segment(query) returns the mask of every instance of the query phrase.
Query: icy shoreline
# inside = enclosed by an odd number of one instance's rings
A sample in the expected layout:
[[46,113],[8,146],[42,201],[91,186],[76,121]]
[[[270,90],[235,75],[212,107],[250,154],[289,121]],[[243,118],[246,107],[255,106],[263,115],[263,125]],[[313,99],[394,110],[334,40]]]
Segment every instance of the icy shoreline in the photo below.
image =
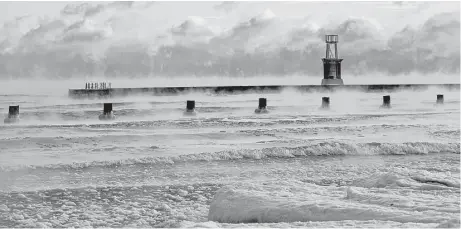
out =
[[[285,223],[323,221],[343,221],[347,220],[360,221],[376,220],[381,221],[391,221],[397,223],[421,223],[435,226],[449,222],[453,222],[459,226],[459,205],[450,201],[450,199],[438,196],[416,194],[418,192],[408,192],[409,189],[415,191],[428,188],[419,184],[410,182],[411,178],[406,178],[399,175],[385,175],[375,176],[375,183],[367,188],[357,187],[343,187],[323,186],[295,181],[282,181],[258,183],[248,183],[229,185],[218,190],[210,205],[208,220],[223,223],[237,224],[242,223]],[[379,189],[380,188],[398,186],[404,189]],[[453,192],[459,192],[459,182],[454,188]],[[407,180],[407,185],[401,184]],[[358,185],[363,184],[358,180]]]

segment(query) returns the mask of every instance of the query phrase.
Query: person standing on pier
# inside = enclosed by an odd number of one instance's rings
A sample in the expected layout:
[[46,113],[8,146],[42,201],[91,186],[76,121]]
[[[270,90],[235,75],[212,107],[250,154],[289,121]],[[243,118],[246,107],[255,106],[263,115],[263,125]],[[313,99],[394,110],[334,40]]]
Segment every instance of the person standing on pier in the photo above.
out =
[[111,88],[111,83],[109,81],[109,88]]

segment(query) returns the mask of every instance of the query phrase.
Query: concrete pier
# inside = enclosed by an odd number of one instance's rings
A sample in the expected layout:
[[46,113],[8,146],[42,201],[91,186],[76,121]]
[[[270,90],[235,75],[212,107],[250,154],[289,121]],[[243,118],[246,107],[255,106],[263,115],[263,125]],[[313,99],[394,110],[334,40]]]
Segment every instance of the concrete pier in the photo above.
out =
[[436,87],[451,90],[460,90],[460,84],[377,84],[373,84],[371,85],[263,85],[241,86],[220,86],[212,87],[208,86],[200,87],[155,87],[133,88],[121,88],[95,89],[85,90],[87,89],[69,89],[68,93],[69,97],[74,98],[109,97],[136,95],[149,95],[153,96],[168,95],[172,95],[192,92],[222,94],[255,92],[256,93],[264,92],[271,93],[277,93],[286,89],[290,89],[302,92],[330,92],[338,90],[348,90],[366,92],[390,92],[398,90],[425,90],[431,87]]

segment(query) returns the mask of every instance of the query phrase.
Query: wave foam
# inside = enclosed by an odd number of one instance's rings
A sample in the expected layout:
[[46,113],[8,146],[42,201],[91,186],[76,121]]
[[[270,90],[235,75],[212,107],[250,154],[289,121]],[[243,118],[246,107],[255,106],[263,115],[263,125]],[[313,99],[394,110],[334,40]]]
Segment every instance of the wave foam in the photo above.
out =
[[[224,118],[210,117],[203,117],[191,119],[187,119],[171,120],[171,118],[180,118],[179,111],[184,108],[163,108],[165,116],[162,116],[156,113],[158,120],[144,120],[138,117],[150,117],[152,114],[152,110],[146,109],[141,110],[132,108],[119,110],[115,111],[115,115],[119,117],[118,121],[108,123],[93,120],[102,112],[97,110],[77,111],[68,111],[59,113],[39,111],[27,112],[20,114],[23,120],[20,124],[14,125],[0,125],[0,129],[35,128],[43,129],[50,128],[78,128],[82,127],[89,128],[128,128],[164,127],[179,126],[185,128],[194,127],[247,127],[250,125],[256,127],[261,127],[279,125],[309,125],[327,123],[327,124],[344,122],[349,121],[356,121],[369,120],[392,117],[397,117],[420,118],[434,115],[447,114],[459,114],[459,112],[443,112],[399,113],[388,113],[384,114],[364,113],[351,114],[331,116],[327,117],[323,115],[286,115],[278,116],[277,119],[265,119],[261,117],[256,118],[253,116],[230,116]],[[202,113],[236,111],[246,108],[240,107],[203,107],[196,110]],[[128,117],[135,117],[135,120]]]
[[454,219],[448,220],[438,225],[436,228],[460,228],[460,219],[458,218],[456,219]]
[[[455,153],[460,154],[460,143],[441,143],[419,142],[412,142],[396,144],[397,143],[379,143],[375,142],[358,144],[345,142],[321,142],[302,146],[294,147],[277,147],[258,149],[246,149],[230,150],[210,153],[188,154],[176,156],[164,157],[148,157],[128,159],[113,161],[96,161],[68,164],[57,164],[42,166],[31,166],[28,168],[43,169],[81,169],[91,167],[108,167],[128,165],[145,165],[181,163],[187,162],[204,161],[237,160],[246,160],[244,159],[257,160],[275,158],[289,158],[309,156],[353,156],[366,155],[370,156],[377,155],[405,155],[418,154],[441,153]],[[12,170],[12,168],[2,166],[1,170],[5,171]]]

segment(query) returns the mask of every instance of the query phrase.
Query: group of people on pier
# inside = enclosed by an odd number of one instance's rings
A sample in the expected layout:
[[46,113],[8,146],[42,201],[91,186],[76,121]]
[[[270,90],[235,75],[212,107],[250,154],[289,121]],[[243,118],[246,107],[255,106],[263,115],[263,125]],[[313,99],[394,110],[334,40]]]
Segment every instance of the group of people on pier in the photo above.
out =
[[85,85],[85,89],[106,89],[111,88],[111,83],[108,83],[103,82],[99,83],[86,83]]

